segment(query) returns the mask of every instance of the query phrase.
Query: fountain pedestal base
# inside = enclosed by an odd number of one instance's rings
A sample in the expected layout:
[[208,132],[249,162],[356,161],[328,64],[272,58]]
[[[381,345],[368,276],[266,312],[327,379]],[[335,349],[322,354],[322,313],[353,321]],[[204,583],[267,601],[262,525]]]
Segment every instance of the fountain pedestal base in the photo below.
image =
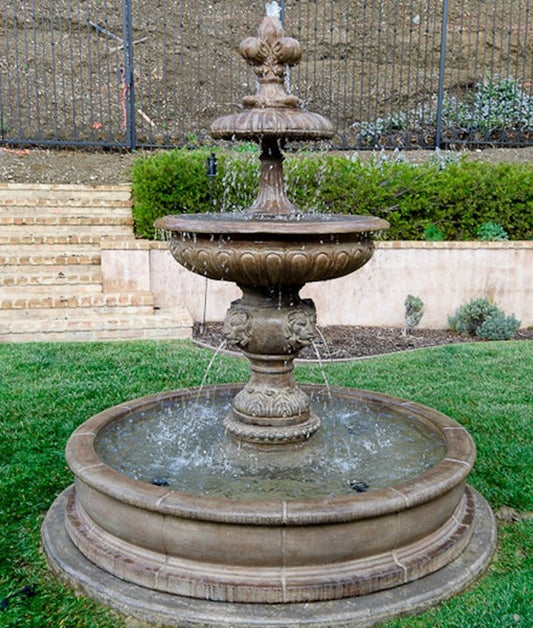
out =
[[298,294],[299,287],[280,287],[277,292],[270,289],[258,289],[242,284],[243,298],[233,302],[226,315],[223,333],[227,343],[241,350],[250,363],[250,378],[245,387],[234,396],[232,411],[224,422],[227,431],[237,439],[256,444],[281,445],[305,441],[320,427],[320,419],[311,413],[308,395],[295,383],[293,375],[294,360],[300,350],[311,343],[316,335],[316,312],[314,304],[310,299],[301,299]]

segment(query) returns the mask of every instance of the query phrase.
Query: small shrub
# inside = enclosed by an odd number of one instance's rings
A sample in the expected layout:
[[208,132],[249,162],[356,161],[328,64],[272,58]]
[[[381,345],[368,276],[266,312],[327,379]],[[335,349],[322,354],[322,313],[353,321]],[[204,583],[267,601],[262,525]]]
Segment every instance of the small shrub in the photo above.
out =
[[415,327],[420,323],[424,312],[424,305],[422,300],[418,297],[409,294],[404,302],[405,308],[405,326],[403,332],[405,336]]
[[476,335],[481,338],[487,340],[509,340],[515,337],[517,331],[521,323],[515,318],[514,314],[507,316],[503,315],[491,316],[487,317],[483,323],[476,329]]
[[424,240],[429,241],[445,241],[445,236],[444,232],[432,223],[425,228],[423,232]]
[[448,322],[451,329],[459,334],[475,335],[479,327],[489,318],[501,317],[505,315],[496,305],[491,303],[485,298],[472,299],[472,300],[458,308],[453,316],[448,317]]
[[490,222],[483,223],[477,230],[476,234],[479,240],[486,241],[507,241],[509,238],[507,233],[502,226],[494,222],[488,221]]
[[449,317],[449,324],[452,330],[463,334],[474,335],[486,340],[508,340],[514,338],[521,322],[515,318],[514,314],[506,316],[502,310],[484,298],[479,298],[472,300],[458,308],[453,316]]
[[[460,137],[467,138],[472,144],[492,138],[497,138],[503,133],[524,133],[528,134],[533,132],[533,96],[527,93],[518,81],[511,77],[504,78],[496,76],[476,84],[470,92],[464,94],[463,99],[445,93],[442,110],[442,124],[445,131],[450,130]],[[435,97],[432,102],[408,111],[398,111],[385,118],[380,118],[373,122],[353,123],[353,127],[358,129],[358,139],[363,145],[377,147],[387,138],[393,137],[399,133],[411,132],[416,133],[427,133],[434,132],[437,116],[437,102]]]

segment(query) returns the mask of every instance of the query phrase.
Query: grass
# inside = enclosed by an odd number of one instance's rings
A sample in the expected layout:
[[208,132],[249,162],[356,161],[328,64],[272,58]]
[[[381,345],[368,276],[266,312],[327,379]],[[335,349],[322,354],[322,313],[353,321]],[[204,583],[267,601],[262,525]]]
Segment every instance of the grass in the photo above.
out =
[[[49,572],[39,546],[40,525],[55,496],[73,480],[63,458],[64,445],[72,430],[94,413],[125,400],[167,389],[199,385],[212,354],[179,341],[112,343],[1,344],[0,438],[0,600],[14,593],[0,609],[0,625],[4,628],[118,628],[125,625],[120,617],[85,598],[74,595]],[[326,365],[326,373],[329,383],[371,389],[421,402],[441,410],[467,427],[478,446],[478,460],[469,480],[489,500],[496,513],[506,509],[514,516],[500,520],[498,550],[487,575],[469,591],[419,616],[391,621],[385,627],[492,628],[533,626],[533,510],[532,479],[533,341],[480,343],[444,347],[342,364]],[[208,383],[239,381],[246,377],[247,367],[243,361],[220,356],[207,376]],[[322,373],[317,366],[298,366],[296,375],[301,381],[322,382]]]

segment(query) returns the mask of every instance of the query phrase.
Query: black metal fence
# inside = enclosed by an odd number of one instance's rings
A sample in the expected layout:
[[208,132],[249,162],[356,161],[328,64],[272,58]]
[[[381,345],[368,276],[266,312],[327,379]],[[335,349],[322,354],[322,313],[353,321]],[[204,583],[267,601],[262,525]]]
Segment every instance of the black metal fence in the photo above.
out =
[[[242,95],[255,91],[253,75],[234,49],[243,37],[254,33],[264,10],[263,2],[252,0],[4,0],[0,9],[0,143],[133,148],[209,143],[208,130],[212,118],[238,109]],[[533,144],[533,32],[531,28],[531,0],[288,0],[281,2],[286,30],[303,43],[304,59],[290,74],[292,89],[310,108],[331,117],[338,129],[333,145],[342,148],[445,146],[519,146]]]

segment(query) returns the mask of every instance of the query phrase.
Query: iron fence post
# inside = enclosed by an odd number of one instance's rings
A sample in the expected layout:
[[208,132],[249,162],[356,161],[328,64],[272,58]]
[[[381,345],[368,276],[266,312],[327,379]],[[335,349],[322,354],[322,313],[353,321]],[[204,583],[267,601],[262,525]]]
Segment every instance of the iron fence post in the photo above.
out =
[[132,14],[132,4],[131,0],[123,0],[123,46],[124,80],[126,88],[126,141],[128,148],[132,151],[136,150],[135,108],[134,64],[133,53]]
[[280,20],[283,26],[284,26],[285,22],[285,0],[280,0]]
[[448,0],[443,0],[443,11],[440,46],[439,72],[438,87],[436,121],[436,127],[435,148],[441,148],[442,140],[442,122],[444,91],[444,86],[446,63],[447,30],[448,12]]

